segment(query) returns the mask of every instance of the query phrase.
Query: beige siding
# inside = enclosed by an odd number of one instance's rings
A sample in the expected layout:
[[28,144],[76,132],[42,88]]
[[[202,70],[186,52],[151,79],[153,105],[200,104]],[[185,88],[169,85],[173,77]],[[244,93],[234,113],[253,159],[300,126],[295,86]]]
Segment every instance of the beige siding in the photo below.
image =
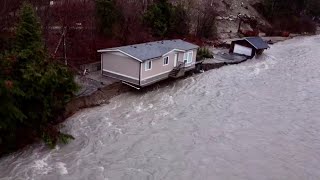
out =
[[[184,54],[183,52],[172,52],[167,55],[168,57],[169,55],[169,64],[164,66],[163,63],[164,60],[163,60],[165,56],[158,59],[152,60],[152,69],[150,70],[145,70],[145,64],[146,62],[141,64],[142,68],[141,69],[141,80],[145,80],[159,75],[167,73],[173,70],[174,66],[174,59],[175,53],[178,53],[178,61],[177,66],[179,62],[183,62],[183,58]],[[196,59],[197,49],[194,49],[193,52],[193,60],[191,64],[193,65],[195,63]]]
[[192,63],[195,63],[196,62],[197,50],[198,49],[194,49],[193,52],[193,59]]
[[[112,77],[126,81],[134,84],[141,85],[149,84],[158,81],[162,79],[168,78],[169,74],[174,68],[174,59],[176,52],[178,55],[178,59],[177,66],[183,62],[184,53],[182,52],[173,51],[166,55],[160,58],[152,60],[152,70],[146,70],[145,67],[146,62],[142,63],[126,55],[119,52],[108,52],[102,53],[102,71],[104,75]],[[188,64],[188,69],[194,68],[195,60],[196,62],[196,58],[197,48],[193,50],[193,59],[192,63]],[[168,56],[169,58],[169,65],[164,65],[164,58]],[[139,84],[140,72],[141,74],[141,81]]]
[[[145,63],[149,61],[147,61],[144,63],[142,63],[142,67],[141,80],[143,80],[154,77],[155,76],[163,74],[161,73],[169,72],[173,69],[174,53],[171,53],[166,56],[162,57],[158,59],[152,60],[152,69],[150,70],[145,70]],[[167,56],[169,57],[169,63],[168,65],[164,65],[164,57],[168,57]]]
[[[193,56],[192,63],[193,65],[196,61],[197,49],[193,49],[195,50],[191,50],[189,51],[193,51]],[[179,59],[178,57],[179,62],[180,62],[184,63],[183,62],[184,53],[179,53]],[[187,52],[189,52],[188,50]]]
[[124,75],[128,77],[131,77],[135,79],[139,79],[140,63],[140,62],[125,55],[121,53],[117,52],[107,52],[102,54],[102,70],[107,71],[113,73],[113,72],[118,74],[119,75]]

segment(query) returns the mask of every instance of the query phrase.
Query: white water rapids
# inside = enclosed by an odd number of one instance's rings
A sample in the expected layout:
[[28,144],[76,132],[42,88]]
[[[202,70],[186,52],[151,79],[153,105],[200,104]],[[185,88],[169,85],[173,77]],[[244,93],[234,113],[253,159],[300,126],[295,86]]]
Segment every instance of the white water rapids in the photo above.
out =
[[312,37],[300,37],[273,45],[260,59],[255,59],[236,65],[227,66],[172,83],[166,87],[143,93],[126,93],[112,99],[110,104],[81,111],[66,121],[64,131],[73,135],[76,139],[66,145],[62,145],[51,151],[43,145],[36,144],[21,151],[0,159],[0,180],[59,180],[84,180],[88,179],[109,180],[270,180],[320,180],[320,35]]

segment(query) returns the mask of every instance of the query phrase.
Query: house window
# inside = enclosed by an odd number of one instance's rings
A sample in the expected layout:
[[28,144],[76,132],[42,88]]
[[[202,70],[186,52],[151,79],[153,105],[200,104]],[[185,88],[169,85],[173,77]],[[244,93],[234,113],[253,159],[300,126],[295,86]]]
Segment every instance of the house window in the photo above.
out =
[[164,66],[169,64],[169,56],[165,57],[163,59],[163,64]]
[[187,63],[192,63],[193,57],[193,51],[189,51],[191,52],[188,52],[188,56]]
[[187,63],[188,61],[188,54],[186,53],[184,53],[183,60],[184,63]]
[[145,71],[151,70],[152,68],[152,61],[146,61],[145,64]]
[[183,59],[184,63],[188,64],[191,63],[192,63],[193,59],[193,51],[189,51],[189,52],[184,53],[184,58]]

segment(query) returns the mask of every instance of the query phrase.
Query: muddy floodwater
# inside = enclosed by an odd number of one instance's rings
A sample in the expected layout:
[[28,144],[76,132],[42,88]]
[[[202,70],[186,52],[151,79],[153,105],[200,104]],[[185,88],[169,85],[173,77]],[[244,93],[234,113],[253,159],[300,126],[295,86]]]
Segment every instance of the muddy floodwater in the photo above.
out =
[[0,180],[95,180],[255,180],[320,180],[320,35],[312,37],[300,37],[273,45],[262,57],[241,64],[227,66],[175,82],[167,86],[144,93],[126,93],[112,99],[110,104],[81,111],[66,121],[63,131],[72,134],[76,139],[66,145],[59,145],[55,150],[48,150],[43,144],[36,144],[12,155],[0,159]]

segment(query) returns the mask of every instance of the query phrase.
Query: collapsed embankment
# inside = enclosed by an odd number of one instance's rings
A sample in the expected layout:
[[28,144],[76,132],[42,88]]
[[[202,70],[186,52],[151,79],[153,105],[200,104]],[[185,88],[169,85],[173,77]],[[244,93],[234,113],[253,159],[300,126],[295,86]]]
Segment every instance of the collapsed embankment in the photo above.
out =
[[[112,84],[99,89],[93,93],[87,96],[76,97],[69,102],[66,107],[63,116],[59,117],[57,123],[61,123],[81,109],[93,107],[98,106],[102,104],[108,103],[110,99],[123,93],[130,92],[136,92],[138,91],[120,82],[116,82]],[[170,84],[175,81],[177,81],[180,79],[188,78],[191,75],[189,74],[184,77],[176,79],[168,79],[147,87],[146,87],[138,92],[145,92],[166,86]],[[231,63],[204,63],[202,67],[204,71],[207,71],[220,68],[226,65],[230,65]],[[294,36],[286,38],[272,37],[268,38],[275,43],[287,40],[296,37]],[[266,41],[268,37],[264,37]],[[232,63],[235,64],[239,64],[237,63]],[[244,61],[238,62],[240,63]]]
[[[109,103],[109,100],[123,93],[130,92],[137,92],[138,90],[135,89],[119,82],[116,82],[112,84],[99,89],[93,93],[87,96],[85,96],[77,97],[71,100],[66,106],[65,111],[62,117],[59,118],[58,123],[62,122],[74,114],[78,111],[82,109],[98,106],[104,104]],[[179,80],[187,78],[192,75],[192,73],[177,79],[167,79],[153,85],[151,85],[140,90],[139,89],[140,94],[141,93],[153,90],[156,88],[160,88],[169,85],[175,81],[179,81]],[[207,64],[203,64],[203,70],[206,71],[214,69],[216,69],[229,64],[223,63],[205,63]]]
[[102,104],[108,103],[109,100],[114,97],[126,92],[128,92],[133,89],[132,88],[123,84],[120,82],[116,82],[112,84],[99,89],[93,93],[87,96],[85,96],[77,97],[71,100],[66,106],[65,111],[63,115],[64,120],[69,117],[71,116],[78,111],[85,108],[93,107],[98,106]]
[[[187,78],[191,75],[186,76],[179,79],[168,79],[151,86],[145,88],[139,91],[132,88],[119,82],[117,82],[99,89],[91,94],[87,96],[77,97],[73,99],[66,105],[64,113],[55,121],[55,125],[56,124],[62,123],[74,114],[82,109],[98,106],[102,104],[108,103],[110,99],[124,93],[129,92],[140,93],[144,93],[149,91],[153,91],[155,89],[159,89],[159,88],[172,85],[173,82],[178,81],[185,78]],[[22,138],[24,141],[20,143],[19,148],[20,149],[38,140],[33,137],[36,137],[32,133],[21,131]],[[226,63],[209,63],[203,64],[203,68],[206,72],[212,69],[217,69],[226,65]],[[0,146],[0,155],[2,151],[3,152]],[[27,133],[30,136],[26,136]]]

